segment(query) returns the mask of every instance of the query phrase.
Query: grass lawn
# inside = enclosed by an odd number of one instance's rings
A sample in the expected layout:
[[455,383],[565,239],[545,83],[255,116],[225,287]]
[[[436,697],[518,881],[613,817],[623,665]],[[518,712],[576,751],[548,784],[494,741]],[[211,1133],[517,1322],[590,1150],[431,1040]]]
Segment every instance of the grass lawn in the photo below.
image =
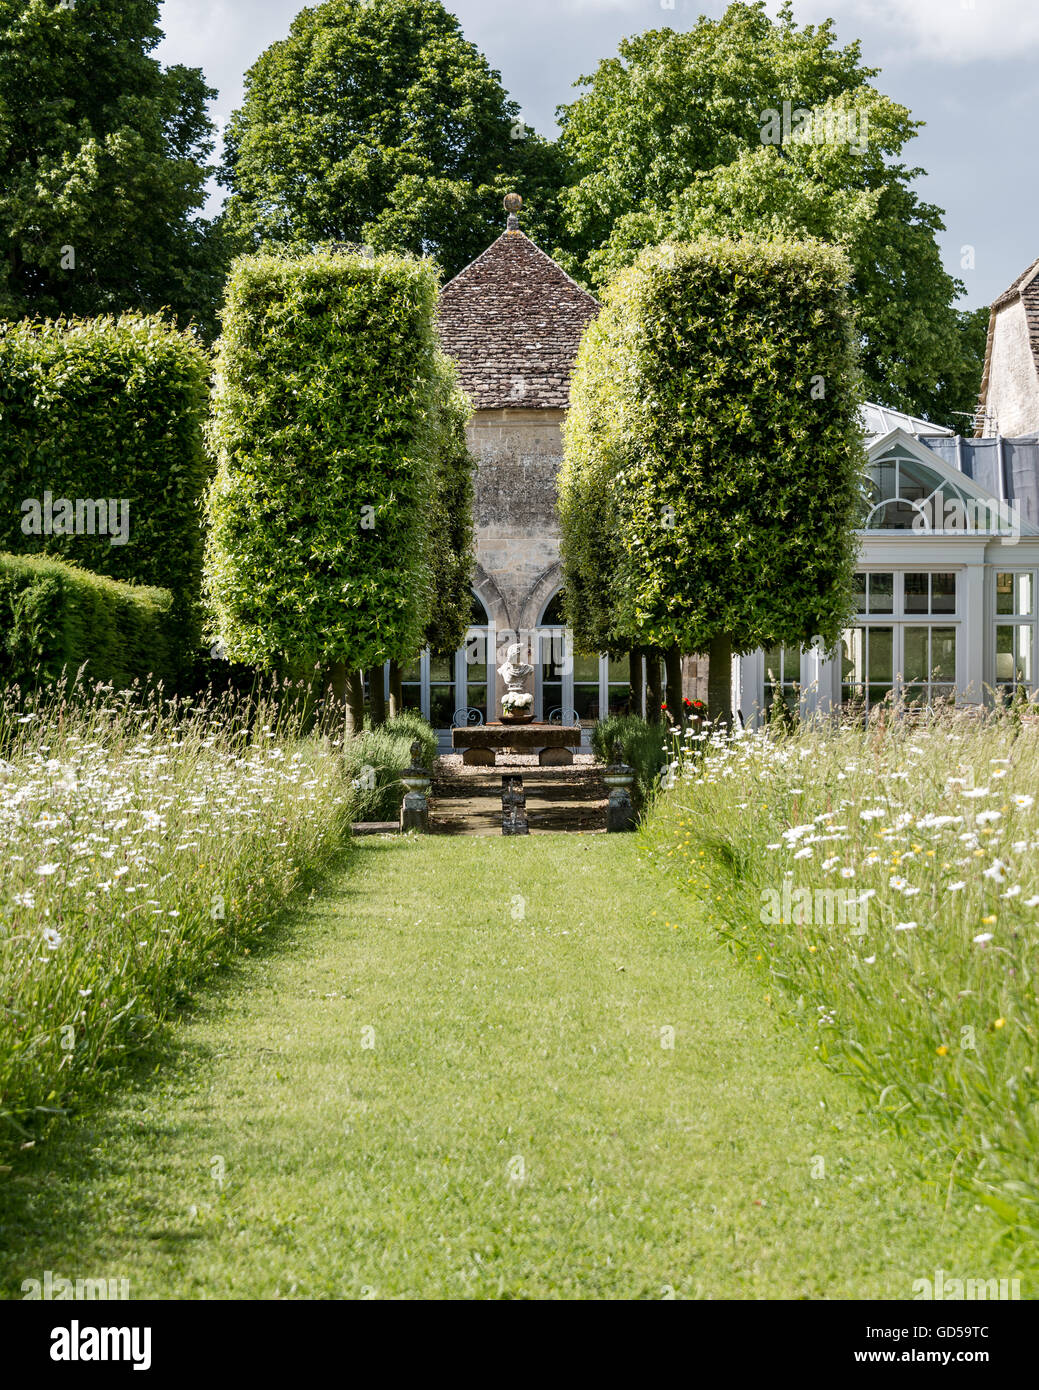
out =
[[162,1046],[103,1107],[77,1119],[0,1178],[3,1205],[0,1289],[17,1298],[23,1278],[129,1277],[131,1297],[214,1298],[287,1297],[910,1298],[913,1281],[936,1271],[995,1276],[990,1219],[959,1194],[924,1187],[899,1139],[875,1125],[853,1083],[821,1067],[804,1038],[777,1021],[757,980],[696,917],[696,903],[639,862],[639,837],[558,835],[514,839],[434,838],[359,842],[326,890],[194,1001]]

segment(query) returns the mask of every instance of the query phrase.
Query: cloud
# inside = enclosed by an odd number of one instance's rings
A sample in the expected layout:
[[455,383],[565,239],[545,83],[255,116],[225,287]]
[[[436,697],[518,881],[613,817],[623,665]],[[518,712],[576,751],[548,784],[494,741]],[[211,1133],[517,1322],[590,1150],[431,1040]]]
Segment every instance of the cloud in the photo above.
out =
[[956,65],[988,59],[1017,59],[1039,50],[1039,7],[1034,0],[867,0],[795,0],[795,14],[799,22],[816,22],[832,14],[842,41],[867,33],[876,45],[887,50],[883,55],[885,61],[926,59]]

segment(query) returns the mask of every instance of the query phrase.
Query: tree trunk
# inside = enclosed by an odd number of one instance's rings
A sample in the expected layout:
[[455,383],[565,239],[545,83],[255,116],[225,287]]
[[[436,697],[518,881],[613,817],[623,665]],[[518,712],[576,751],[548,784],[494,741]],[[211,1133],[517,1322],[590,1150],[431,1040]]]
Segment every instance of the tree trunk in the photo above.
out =
[[646,718],[650,724],[659,724],[662,719],[661,705],[663,701],[661,658],[660,648],[650,647],[646,649],[647,674],[646,679]]
[[329,665],[326,672],[326,694],[328,698],[323,719],[325,736],[336,736],[340,732],[346,703],[348,674],[345,662],[334,662]]
[[671,718],[675,723],[684,724],[684,716],[682,680],[682,656],[679,648],[675,646],[668,649],[665,654],[666,684],[666,700]]
[[363,676],[361,670],[350,670],[345,673],[344,737],[349,739],[359,734],[363,730],[364,702]]
[[402,698],[401,668],[399,661],[391,660],[389,664],[389,718],[395,718],[403,711]]
[[710,644],[708,678],[708,716],[712,723],[720,722],[724,728],[729,729],[732,723],[731,692],[732,642],[727,633],[715,637]]
[[635,716],[642,717],[645,686],[643,666],[644,648],[640,646],[636,646],[631,649],[629,654],[630,706],[630,713]]
[[368,675],[370,688],[370,704],[371,718],[373,727],[377,727],[385,722],[387,710],[385,692],[384,667],[380,666],[369,669]]

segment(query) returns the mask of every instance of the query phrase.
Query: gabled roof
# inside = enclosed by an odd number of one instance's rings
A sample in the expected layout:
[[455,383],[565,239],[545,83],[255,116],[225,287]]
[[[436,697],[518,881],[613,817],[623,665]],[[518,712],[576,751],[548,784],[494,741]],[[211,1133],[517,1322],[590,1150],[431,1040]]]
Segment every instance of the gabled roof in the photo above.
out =
[[520,231],[507,231],[445,286],[439,299],[438,324],[441,346],[458,366],[461,383],[476,409],[527,408],[568,408],[571,370],[585,325],[598,314],[600,304]]
[[[1039,530],[1034,513],[1034,493],[1026,487],[1035,477],[1034,452],[1031,469],[1024,469],[1024,477],[1012,479],[1018,486],[1007,488],[1001,484],[996,491],[981,481],[975,455],[977,446],[1008,445],[1011,441],[968,440],[957,437],[933,436],[927,441],[896,426],[883,435],[869,441],[867,451],[870,463],[876,462],[895,447],[901,447],[962,493],[985,502],[992,513],[1011,525],[1016,519],[1022,535],[1029,537],[1039,536]],[[991,476],[985,475],[988,482],[994,481]]]
[[977,433],[982,434],[984,427],[984,412],[987,401],[991,359],[995,324],[998,313],[1018,301],[1022,303],[1025,315],[1032,358],[1035,369],[1039,374],[1039,258],[1017,277],[1010,287],[994,300],[991,306],[982,380],[979,398],[979,423]]

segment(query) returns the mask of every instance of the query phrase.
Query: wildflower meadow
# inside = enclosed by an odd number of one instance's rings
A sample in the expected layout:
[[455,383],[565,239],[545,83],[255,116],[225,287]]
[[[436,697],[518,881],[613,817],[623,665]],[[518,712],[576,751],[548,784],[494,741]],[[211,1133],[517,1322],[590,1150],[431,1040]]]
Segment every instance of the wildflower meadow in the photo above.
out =
[[1034,1250],[1039,1231],[1039,1188],[1034,1165],[1039,1142],[1039,1081],[1035,1065],[1039,1008],[1036,992],[1039,934],[1039,731],[1003,713],[969,714],[946,710],[923,722],[909,719],[800,725],[782,736],[763,731],[732,737],[690,734],[671,761],[668,790],[656,800],[646,831],[648,856],[706,904],[709,923],[760,971],[764,1000],[810,1031],[819,1059],[864,1083],[875,1110],[913,1140],[932,1183],[942,1191],[963,1183],[1001,1220],[1005,1236]]
[[103,1066],[147,1037],[197,978],[263,936],[268,917],[344,842],[357,794],[348,764],[327,739],[304,733],[299,713],[281,713],[273,701],[222,700],[176,701],[103,687],[66,698],[7,696],[0,713],[3,760],[0,764],[0,959],[4,1009],[0,1010],[0,1137],[30,1143],[44,1120],[61,1113],[96,1081]]

